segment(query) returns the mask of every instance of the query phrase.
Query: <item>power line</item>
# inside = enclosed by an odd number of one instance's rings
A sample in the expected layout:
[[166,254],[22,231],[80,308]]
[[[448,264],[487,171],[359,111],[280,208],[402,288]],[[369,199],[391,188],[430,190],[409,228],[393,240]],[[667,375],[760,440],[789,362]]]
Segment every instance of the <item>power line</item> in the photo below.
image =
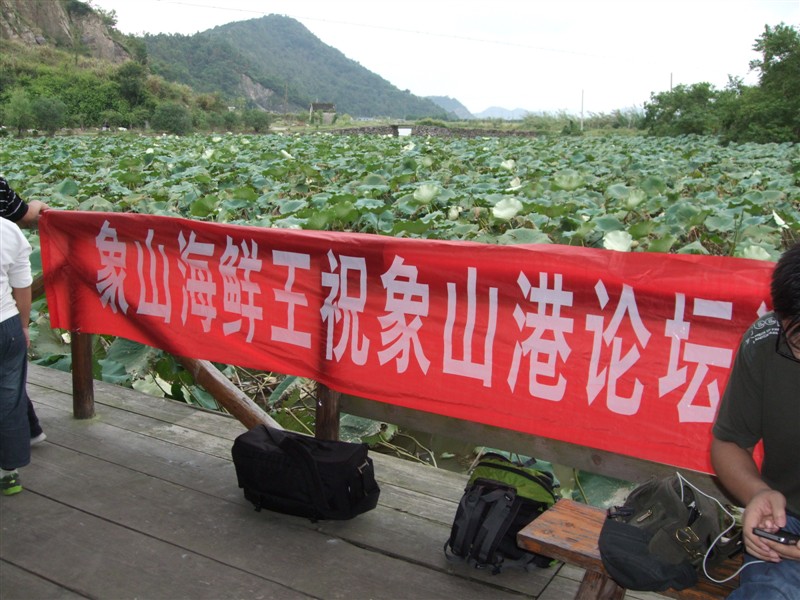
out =
[[[284,16],[300,21],[308,21],[362,28],[367,29],[425,36],[446,39],[526,49],[553,53],[595,58],[613,59],[613,57],[567,49],[559,49],[516,42],[452,34],[440,33],[428,31],[380,25],[296,15],[282,14]],[[204,8],[229,12],[237,12],[257,16],[267,16],[274,13],[250,9],[202,4],[177,0],[156,0],[161,3],[183,6],[194,8]]]

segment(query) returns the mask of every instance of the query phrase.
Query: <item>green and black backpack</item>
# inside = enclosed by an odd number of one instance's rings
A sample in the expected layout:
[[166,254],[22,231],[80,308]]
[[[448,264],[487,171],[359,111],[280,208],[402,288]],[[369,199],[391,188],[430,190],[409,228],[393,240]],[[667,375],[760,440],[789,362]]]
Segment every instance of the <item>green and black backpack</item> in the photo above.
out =
[[487,453],[480,460],[472,472],[456,512],[449,538],[444,547],[445,554],[448,559],[465,561],[476,568],[489,568],[495,574],[508,567],[550,566],[551,559],[528,552],[518,547],[516,541],[517,532],[556,502],[554,477],[551,473],[511,461],[499,454]]

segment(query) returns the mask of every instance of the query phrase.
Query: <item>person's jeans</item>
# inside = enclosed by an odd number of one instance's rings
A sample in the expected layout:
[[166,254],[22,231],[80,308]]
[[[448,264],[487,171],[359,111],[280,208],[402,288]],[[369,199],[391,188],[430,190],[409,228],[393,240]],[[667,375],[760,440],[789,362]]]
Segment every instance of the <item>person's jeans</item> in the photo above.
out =
[[19,314],[0,322],[0,467],[10,470],[27,465],[30,461],[30,431],[28,419],[25,387],[27,367],[27,346]]
[[[728,596],[728,600],[800,600],[800,561],[785,560],[779,563],[759,562],[749,555],[745,555],[745,566],[740,576],[740,587]],[[800,533],[800,519],[789,516],[785,529],[795,533]]]
[[40,424],[34,408],[34,406],[26,390],[25,392],[25,396],[27,404],[27,412],[30,434],[30,438],[35,438],[44,432]]

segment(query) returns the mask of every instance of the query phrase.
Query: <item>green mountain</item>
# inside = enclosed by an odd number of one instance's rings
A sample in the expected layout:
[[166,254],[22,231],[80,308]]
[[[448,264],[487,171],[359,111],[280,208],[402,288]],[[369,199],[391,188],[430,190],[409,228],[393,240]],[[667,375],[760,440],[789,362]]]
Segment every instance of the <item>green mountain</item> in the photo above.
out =
[[427,98],[448,112],[454,114],[457,118],[465,120],[475,119],[475,117],[461,102],[454,98],[446,96],[428,96]]
[[321,41],[299,22],[289,17],[270,15],[261,18],[227,24],[191,36],[171,35],[149,35],[144,38],[152,71],[168,80],[184,83],[201,92],[218,92],[228,99],[243,98],[250,105],[269,110],[294,112],[308,109],[312,102],[335,103],[337,113],[360,117],[375,117],[414,118],[425,117],[446,118],[448,112],[432,101],[400,90],[387,81]]

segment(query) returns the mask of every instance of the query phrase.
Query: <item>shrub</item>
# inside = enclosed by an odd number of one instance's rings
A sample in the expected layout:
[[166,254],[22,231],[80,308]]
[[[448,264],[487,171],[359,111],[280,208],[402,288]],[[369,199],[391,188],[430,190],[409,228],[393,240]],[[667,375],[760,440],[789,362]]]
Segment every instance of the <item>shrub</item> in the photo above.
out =
[[152,120],[152,126],[154,130],[180,135],[185,135],[192,132],[192,117],[190,111],[184,106],[175,102],[164,102],[156,106]]

